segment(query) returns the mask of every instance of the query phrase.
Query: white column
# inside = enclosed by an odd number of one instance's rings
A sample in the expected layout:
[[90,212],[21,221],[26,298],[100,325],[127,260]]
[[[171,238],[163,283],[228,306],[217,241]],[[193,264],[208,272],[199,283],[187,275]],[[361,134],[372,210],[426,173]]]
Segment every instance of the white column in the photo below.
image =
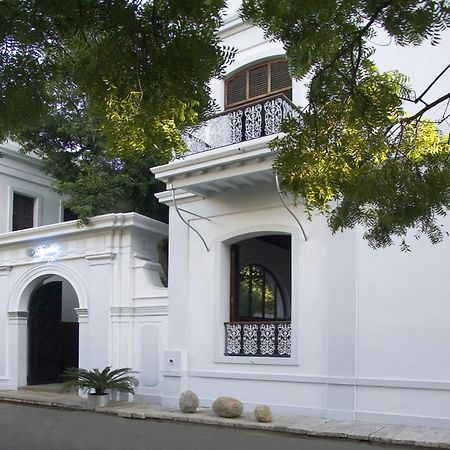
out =
[[28,333],[27,320],[28,316],[28,312],[8,312],[9,320],[9,336],[8,343],[9,341],[8,351],[9,356],[8,367],[8,375],[11,381],[11,388],[15,388],[27,385],[27,363],[28,347],[27,343]]
[[10,381],[9,376],[7,373],[8,359],[8,340],[7,336],[8,330],[8,303],[11,286],[11,278],[10,276],[12,268],[11,266],[0,266],[0,387],[7,386]]
[[79,330],[79,367],[88,369],[92,367],[90,367],[90,342],[89,325],[89,321],[88,310],[85,308],[75,308],[76,313],[78,318]]
[[114,368],[130,367],[134,369],[133,365],[134,359],[134,347],[133,343],[134,339],[134,329],[133,324],[134,322],[133,307],[111,307],[111,334],[112,348],[111,363]]
[[169,285],[168,348],[163,355],[163,370],[164,378],[162,388],[162,405],[166,407],[176,407],[181,393],[185,388],[187,377],[187,357],[186,352],[187,332],[187,321],[188,313],[187,309],[189,292],[189,233],[188,229],[177,216],[174,207],[170,207],[170,215],[169,219],[170,229],[169,234],[171,238],[169,242]]
[[110,327],[110,306],[116,281],[113,276],[113,266],[115,254],[111,253],[88,255],[86,258],[89,264],[88,286],[89,296],[89,312],[88,331],[89,359],[84,360],[85,368],[88,369],[97,368],[102,369],[111,364]]
[[355,384],[356,368],[356,338],[357,302],[357,232],[354,230],[334,235],[330,241],[326,270],[329,275],[328,314],[328,373],[329,383],[327,389],[327,417],[340,420],[355,420],[355,402],[356,388]]

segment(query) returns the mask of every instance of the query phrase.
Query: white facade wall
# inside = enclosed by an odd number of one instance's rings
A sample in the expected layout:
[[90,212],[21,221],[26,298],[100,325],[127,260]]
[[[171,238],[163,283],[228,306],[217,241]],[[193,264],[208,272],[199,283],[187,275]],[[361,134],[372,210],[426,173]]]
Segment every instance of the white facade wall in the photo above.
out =
[[[168,183],[169,192],[160,196],[160,200],[170,205],[169,329],[168,348],[164,356],[163,404],[176,407],[181,391],[192,388],[206,407],[220,395],[230,395],[241,399],[248,409],[262,403],[270,405],[275,412],[324,416],[341,419],[429,425],[450,427],[450,321],[450,280],[447,273],[450,240],[433,247],[425,238],[417,242],[411,235],[412,253],[402,253],[398,246],[383,250],[371,250],[362,238],[362,230],[356,229],[332,235],[323,217],[315,215],[308,221],[300,204],[295,207],[292,201],[287,201],[305,229],[307,242],[297,223],[281,203],[270,167],[273,156],[267,147],[267,140],[262,138],[194,155],[155,169],[156,177]],[[224,322],[229,321],[230,269],[229,244],[263,233],[269,234],[290,233],[292,238],[292,357],[286,358],[224,356],[225,342]],[[225,43],[238,48],[235,61],[227,70],[228,76],[242,68],[284,54],[280,43],[265,42],[261,31],[241,23],[231,11],[221,34]],[[213,97],[224,107],[224,80],[215,80],[212,84]],[[199,232],[208,247],[208,251],[197,234],[179,219],[169,188],[175,189],[176,202],[185,220]],[[293,83],[294,103],[301,103],[304,96],[300,83]]]
[[[179,207],[203,216],[209,220],[194,217],[188,221],[201,233],[210,249],[208,253],[197,235],[179,220],[172,205],[170,220],[169,352],[165,355],[166,405],[176,406],[180,391],[190,388],[200,396],[202,404],[209,405],[221,394],[238,397],[250,408],[260,403],[269,404],[276,412],[318,415],[341,419],[450,426],[450,351],[447,344],[450,340],[449,308],[450,286],[446,262],[450,249],[450,241],[434,246],[424,239],[414,244],[411,253],[402,253],[398,246],[383,250],[370,250],[358,229],[332,235],[321,216],[308,221],[299,205],[295,212],[305,229],[308,241],[304,241],[299,227],[281,204],[274,183],[261,183],[254,187],[225,191],[206,198],[192,197],[177,202]],[[225,336],[223,323],[229,321],[229,243],[263,232],[273,234],[281,232],[292,234],[292,330],[293,353],[290,359],[224,356]],[[181,363],[173,368],[168,361],[175,355]]]

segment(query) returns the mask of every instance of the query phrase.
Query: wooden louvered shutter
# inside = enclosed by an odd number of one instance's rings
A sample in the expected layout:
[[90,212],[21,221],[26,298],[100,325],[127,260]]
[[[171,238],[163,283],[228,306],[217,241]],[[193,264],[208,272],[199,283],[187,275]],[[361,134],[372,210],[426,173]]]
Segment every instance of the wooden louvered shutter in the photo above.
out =
[[292,84],[288,69],[288,65],[287,61],[280,61],[271,64],[271,91],[277,91],[282,89],[286,89],[290,88]]
[[226,108],[231,108],[250,101],[266,97],[273,94],[282,93],[292,100],[292,81],[289,73],[287,60],[279,60],[278,61],[270,62],[247,69],[241,72],[229,80],[226,84]]
[[263,95],[267,94],[269,88],[268,83],[268,65],[263,65],[249,70],[249,75],[248,79],[249,87],[249,99]]
[[247,100],[247,74],[248,73],[244,72],[229,80],[227,84],[227,96],[226,100],[227,106],[235,104]]

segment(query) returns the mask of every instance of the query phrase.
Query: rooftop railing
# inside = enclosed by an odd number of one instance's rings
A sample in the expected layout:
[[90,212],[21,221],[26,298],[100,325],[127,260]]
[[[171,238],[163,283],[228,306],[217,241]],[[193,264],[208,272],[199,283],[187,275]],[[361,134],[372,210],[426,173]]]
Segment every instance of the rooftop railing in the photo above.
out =
[[295,118],[298,114],[293,103],[283,94],[278,95],[247,104],[241,106],[221,113],[204,122],[198,127],[191,131],[184,134],[184,139],[189,150],[188,154],[200,153],[206,151],[214,149],[279,133],[281,129],[282,122],[288,119]]

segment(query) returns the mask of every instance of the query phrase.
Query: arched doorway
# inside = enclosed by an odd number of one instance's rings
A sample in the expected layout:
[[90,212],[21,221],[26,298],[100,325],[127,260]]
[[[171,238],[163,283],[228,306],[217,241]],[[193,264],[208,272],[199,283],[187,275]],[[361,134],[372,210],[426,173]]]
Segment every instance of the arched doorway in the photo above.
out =
[[27,384],[32,385],[56,383],[61,381],[61,374],[67,367],[78,367],[79,351],[79,333],[77,316],[75,310],[79,305],[78,298],[71,284],[61,276],[50,276],[39,283],[33,291],[30,297],[28,307],[28,359]]

